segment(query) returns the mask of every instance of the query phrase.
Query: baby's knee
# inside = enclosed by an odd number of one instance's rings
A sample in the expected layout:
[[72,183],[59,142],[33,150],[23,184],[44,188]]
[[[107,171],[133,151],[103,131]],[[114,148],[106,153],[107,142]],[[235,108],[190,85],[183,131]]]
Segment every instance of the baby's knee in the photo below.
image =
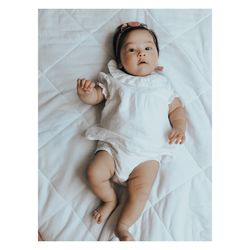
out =
[[102,173],[101,172],[99,168],[98,170],[98,167],[92,164],[91,163],[87,169],[87,178],[90,184],[98,184],[103,181]]

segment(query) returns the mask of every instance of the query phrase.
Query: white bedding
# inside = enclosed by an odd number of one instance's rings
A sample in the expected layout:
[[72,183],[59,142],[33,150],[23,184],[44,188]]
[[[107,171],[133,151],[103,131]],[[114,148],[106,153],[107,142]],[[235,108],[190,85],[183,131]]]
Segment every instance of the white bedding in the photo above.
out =
[[121,23],[131,21],[140,21],[148,24],[158,35],[160,48],[160,61],[165,73],[180,96],[186,108],[188,118],[187,139],[184,145],[177,146],[172,161],[163,161],[148,202],[141,216],[131,230],[137,240],[145,240],[154,241],[158,240],[175,241],[191,240],[196,241],[206,241],[212,239],[211,216],[211,177],[211,55],[211,10],[145,10],[141,9],[133,10],[66,10],[39,10],[39,214],[39,230],[44,240],[56,241],[60,240],[73,241],[117,240],[113,233],[113,228],[126,194],[124,187],[115,186],[121,200],[121,204],[104,225],[97,225],[91,217],[91,213],[98,206],[99,201],[89,188],[86,181],[85,170],[93,154],[95,147],[95,143],[87,140],[83,137],[85,129],[99,121],[101,105],[93,107],[82,103],[76,93],[76,79],[83,77],[95,80],[99,71],[106,71],[106,64],[112,56],[111,36],[115,28]]

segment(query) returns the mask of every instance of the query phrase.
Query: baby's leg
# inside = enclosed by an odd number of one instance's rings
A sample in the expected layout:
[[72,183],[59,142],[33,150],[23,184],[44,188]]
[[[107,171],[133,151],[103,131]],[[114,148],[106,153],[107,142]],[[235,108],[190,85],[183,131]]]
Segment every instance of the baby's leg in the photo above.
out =
[[148,199],[150,192],[158,171],[159,165],[157,161],[146,161],[137,166],[133,171],[130,176],[128,182],[128,198],[122,212],[116,227],[115,233],[120,240],[134,240],[133,236],[128,231],[129,227],[134,224],[141,214],[144,208],[145,204]]
[[117,199],[116,194],[110,183],[110,178],[114,175],[115,169],[115,164],[113,158],[105,151],[98,151],[88,168],[87,173],[88,180],[91,188],[94,193],[102,200],[103,204],[93,212],[93,216],[98,224],[99,224],[105,221],[115,208],[117,205]]

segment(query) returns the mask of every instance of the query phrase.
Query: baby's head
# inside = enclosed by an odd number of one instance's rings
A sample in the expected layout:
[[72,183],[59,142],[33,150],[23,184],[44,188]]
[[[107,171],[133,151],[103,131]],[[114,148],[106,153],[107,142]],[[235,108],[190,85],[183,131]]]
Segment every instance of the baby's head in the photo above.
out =
[[159,51],[158,42],[157,38],[155,34],[152,30],[148,29],[146,25],[138,22],[130,22],[118,26],[115,32],[113,39],[113,47],[116,60],[118,67],[127,73],[132,75],[139,76],[145,76],[151,74],[155,70],[158,65],[158,61]]

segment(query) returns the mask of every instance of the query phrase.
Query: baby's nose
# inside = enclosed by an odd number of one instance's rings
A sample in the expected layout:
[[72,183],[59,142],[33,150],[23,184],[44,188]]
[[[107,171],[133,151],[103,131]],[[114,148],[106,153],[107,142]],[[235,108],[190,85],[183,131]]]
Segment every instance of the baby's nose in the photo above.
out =
[[138,53],[139,57],[145,56],[145,53],[143,51],[139,51],[139,55]]

